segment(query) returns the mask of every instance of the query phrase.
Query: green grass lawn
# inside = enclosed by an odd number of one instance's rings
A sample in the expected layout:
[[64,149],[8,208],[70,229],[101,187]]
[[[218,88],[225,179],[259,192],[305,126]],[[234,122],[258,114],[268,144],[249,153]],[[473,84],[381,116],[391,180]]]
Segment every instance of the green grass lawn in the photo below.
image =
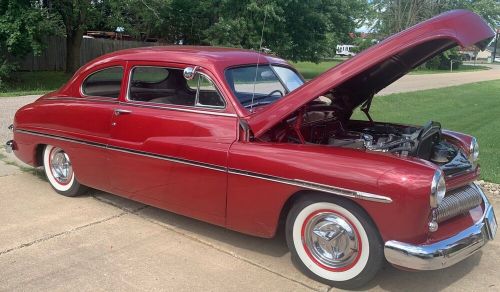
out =
[[320,74],[344,61],[343,59],[332,59],[334,60],[324,61],[317,64],[312,62],[291,62],[291,63],[301,74],[306,80],[312,79]]
[[[453,69],[452,73],[467,72],[469,72],[487,70],[491,69],[490,67],[479,65],[462,65],[457,69]],[[450,73],[450,72],[450,70],[438,70],[420,69],[416,69],[409,73],[409,74],[413,75],[426,74],[449,73]]]
[[[291,63],[302,75],[305,79],[309,80],[314,78],[329,69],[343,62],[345,59],[333,59],[335,60],[324,61],[317,64],[310,62],[303,62]],[[454,73],[462,72],[486,70],[491,69],[487,66],[475,65],[477,66],[469,65],[461,65],[458,69],[451,71]],[[449,70],[435,70],[421,69],[417,69],[409,73],[413,75],[424,74],[449,73]]]
[[[431,120],[440,122],[443,128],[466,133],[475,136],[478,140],[480,147],[479,162],[482,168],[482,178],[487,181],[500,183],[500,80],[495,80],[445,88],[406,93],[393,94],[385,96],[378,96],[374,98],[370,112],[374,120],[392,122],[422,125]],[[356,112],[354,117],[359,118],[364,117],[364,113]]]
[[15,72],[12,77],[12,81],[7,83],[5,87],[0,89],[0,97],[13,96],[43,94],[60,88],[71,76],[63,72],[55,71],[41,71],[37,72]]

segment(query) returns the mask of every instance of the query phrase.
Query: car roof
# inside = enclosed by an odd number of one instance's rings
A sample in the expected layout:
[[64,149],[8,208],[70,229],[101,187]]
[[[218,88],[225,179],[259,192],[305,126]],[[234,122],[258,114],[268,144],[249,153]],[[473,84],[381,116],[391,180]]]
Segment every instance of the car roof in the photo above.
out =
[[250,50],[232,48],[201,46],[191,46],[178,45],[174,46],[159,46],[135,48],[122,50],[107,54],[97,58],[88,63],[86,67],[89,69],[93,64],[106,62],[119,61],[154,61],[191,64],[196,65],[223,68],[245,64],[266,63],[271,63],[288,64],[286,61],[280,58]]

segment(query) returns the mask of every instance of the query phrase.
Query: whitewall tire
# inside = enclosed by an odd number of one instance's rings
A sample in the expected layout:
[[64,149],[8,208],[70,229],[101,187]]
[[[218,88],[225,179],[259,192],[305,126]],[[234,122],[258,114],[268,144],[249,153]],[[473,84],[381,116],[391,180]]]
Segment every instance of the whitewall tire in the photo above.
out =
[[383,261],[383,248],[379,233],[370,218],[363,209],[351,201],[341,198],[337,198],[330,195],[316,194],[310,194],[303,197],[293,205],[288,215],[286,225],[286,239],[294,260],[305,273],[322,282],[335,287],[352,289],[363,285],[373,278],[382,265]]
[[45,173],[49,182],[53,188],[55,190],[60,194],[67,196],[76,196],[86,192],[86,187],[80,184],[77,180],[68,154],[61,148],[50,145],[47,145],[44,150],[43,155],[43,162]]

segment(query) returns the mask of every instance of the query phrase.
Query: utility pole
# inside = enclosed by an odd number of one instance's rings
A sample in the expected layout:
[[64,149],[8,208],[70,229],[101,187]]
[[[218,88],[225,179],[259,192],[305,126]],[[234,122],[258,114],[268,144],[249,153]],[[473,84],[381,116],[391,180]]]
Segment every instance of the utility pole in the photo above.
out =
[[495,41],[493,47],[492,59],[492,63],[496,62],[495,61],[497,48],[498,41],[500,30],[500,29],[496,29]]

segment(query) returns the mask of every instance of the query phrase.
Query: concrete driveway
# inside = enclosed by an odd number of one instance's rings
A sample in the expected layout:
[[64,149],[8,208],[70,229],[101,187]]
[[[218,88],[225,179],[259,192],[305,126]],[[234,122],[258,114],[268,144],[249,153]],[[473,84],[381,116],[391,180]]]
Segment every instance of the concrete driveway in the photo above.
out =
[[[243,291],[325,291],[330,288],[303,276],[293,265],[282,234],[273,239],[262,239],[244,235],[98,191],[94,191],[82,197],[68,198],[56,194],[42,177],[10,167],[0,178],[0,287],[0,291],[26,291],[39,290],[62,291],[97,291],[101,290],[132,291],[172,290]],[[431,272],[409,272],[397,270],[389,266],[385,267],[363,291],[459,291],[500,290],[500,280],[498,276],[500,257],[500,242],[498,238],[481,251],[462,262],[448,269]],[[496,210],[500,210],[500,197],[490,197]],[[0,162],[0,169],[5,169],[5,163]]]

